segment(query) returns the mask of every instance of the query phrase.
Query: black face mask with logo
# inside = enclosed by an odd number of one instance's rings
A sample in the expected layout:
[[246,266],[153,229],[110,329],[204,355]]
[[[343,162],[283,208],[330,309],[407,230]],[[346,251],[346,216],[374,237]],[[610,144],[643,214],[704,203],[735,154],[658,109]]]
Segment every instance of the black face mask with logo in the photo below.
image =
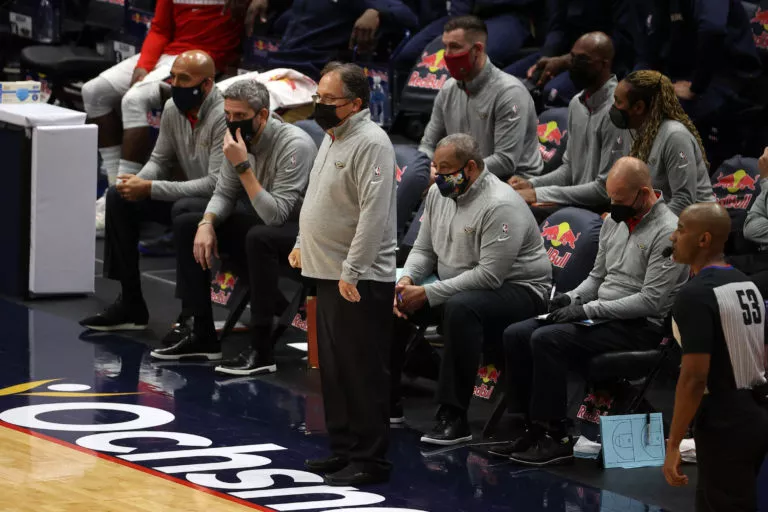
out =
[[205,99],[205,94],[203,87],[207,80],[207,79],[195,86],[190,87],[172,86],[172,98],[175,105],[182,113],[186,114],[200,107]]

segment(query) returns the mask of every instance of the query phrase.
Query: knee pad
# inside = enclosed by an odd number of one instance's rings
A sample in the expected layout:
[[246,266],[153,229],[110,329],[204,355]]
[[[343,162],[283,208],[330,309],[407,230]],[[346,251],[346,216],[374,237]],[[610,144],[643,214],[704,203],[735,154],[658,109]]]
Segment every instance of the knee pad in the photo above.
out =
[[109,81],[99,76],[83,84],[82,94],[85,111],[90,119],[101,117],[110,113],[114,108],[120,99],[120,95],[112,86]]
[[162,106],[162,101],[159,82],[140,82],[129,89],[122,99],[121,105],[123,124],[124,129],[140,128],[149,126],[147,115],[151,110]]

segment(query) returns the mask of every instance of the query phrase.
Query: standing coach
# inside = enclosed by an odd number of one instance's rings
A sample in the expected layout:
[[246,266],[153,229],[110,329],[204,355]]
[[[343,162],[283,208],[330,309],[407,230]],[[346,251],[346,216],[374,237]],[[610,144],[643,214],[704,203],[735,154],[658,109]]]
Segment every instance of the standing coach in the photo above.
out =
[[293,267],[301,267],[303,275],[317,281],[318,350],[326,423],[332,455],[326,459],[306,461],[308,470],[326,475],[325,480],[328,485],[362,485],[388,481],[391,466],[386,457],[389,433],[389,360],[393,323],[391,308],[395,280],[396,206],[395,153],[387,134],[371,120],[368,106],[370,93],[367,79],[362,69],[354,64],[333,64],[326,67],[315,97],[315,120],[327,133],[311,171],[309,185],[299,220],[300,233],[289,261]]

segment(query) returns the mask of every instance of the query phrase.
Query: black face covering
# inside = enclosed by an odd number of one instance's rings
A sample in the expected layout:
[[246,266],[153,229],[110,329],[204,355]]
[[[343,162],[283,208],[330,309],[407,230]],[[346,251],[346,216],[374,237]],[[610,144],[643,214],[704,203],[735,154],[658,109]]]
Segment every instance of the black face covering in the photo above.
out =
[[596,81],[596,73],[594,73],[588,64],[582,63],[574,63],[569,72],[570,78],[576,88],[577,92],[591,87]]
[[227,122],[228,128],[233,138],[237,141],[237,129],[240,128],[240,133],[244,141],[248,144],[252,141],[257,132],[257,131],[254,127],[254,120],[257,116],[251,117],[253,118],[237,121]]
[[622,222],[626,222],[630,219],[636,216],[639,210],[634,206],[639,196],[640,192],[639,190],[632,204],[628,205],[612,204],[610,208],[611,217],[614,221],[618,223]]
[[629,129],[629,124],[630,120],[628,112],[625,110],[619,109],[614,105],[612,105],[609,111],[609,115],[610,119],[615,126],[620,129]]
[[335,127],[341,124],[343,120],[339,118],[336,112],[337,108],[345,105],[332,105],[320,103],[316,103],[314,109],[312,116],[321,128],[326,131]]
[[190,87],[172,86],[172,99],[178,110],[185,114],[201,106],[205,98],[205,94],[203,90],[203,85],[207,80],[203,80],[200,84]]

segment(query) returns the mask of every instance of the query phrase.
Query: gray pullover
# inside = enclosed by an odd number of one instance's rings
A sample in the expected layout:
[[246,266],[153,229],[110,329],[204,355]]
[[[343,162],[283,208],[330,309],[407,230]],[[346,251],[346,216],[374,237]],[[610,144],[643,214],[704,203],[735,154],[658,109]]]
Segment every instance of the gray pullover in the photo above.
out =
[[760,181],[761,191],[755,200],[746,217],[743,227],[743,233],[745,238],[759,245],[761,250],[768,249],[768,179],[762,178]]
[[212,198],[207,207],[206,213],[215,214],[217,223],[222,221],[230,214],[238,199],[247,201],[266,225],[273,226],[283,225],[286,221],[298,219],[298,215],[313,163],[317,153],[317,147],[311,138],[304,130],[284,122],[278,116],[274,115],[269,117],[262,133],[249,149],[248,157],[256,178],[264,189],[250,200],[234,167],[225,157],[222,165],[219,178]]
[[567,293],[576,303],[584,304],[587,316],[592,319],[622,319],[647,318],[652,324],[661,325],[671,306],[675,295],[688,278],[689,268],[662,256],[662,251],[671,244],[669,237],[676,228],[678,220],[661,197],[630,234],[627,223],[617,223],[607,216],[600,233],[598,253],[591,273],[576,289]]
[[699,202],[710,202],[715,201],[707,168],[704,162],[700,148],[695,138],[684,125],[677,121],[667,119],[662,122],[649,154],[648,165],[651,171],[654,187],[662,192],[664,197],[669,198],[668,208],[675,214],[679,216],[686,206]]
[[450,78],[436,96],[431,117],[418,149],[432,159],[437,143],[446,136],[457,133],[467,133],[477,139],[487,170],[505,180],[515,174],[528,178],[541,174],[544,164],[539,149],[537,130],[538,122],[532,97],[520,80],[500,70],[488,60],[481,73],[471,81],[464,83]]
[[[215,189],[220,168],[224,158],[222,144],[227,127],[223,104],[223,97],[215,86],[199,108],[198,119],[194,129],[186,115],[180,112],[171,99],[166,102],[161,120],[159,135],[149,160],[137,176],[151,181],[151,199],[173,201],[186,197],[210,197]],[[187,181],[173,181],[173,167],[177,161],[186,177]]]
[[518,193],[485,169],[466,192],[455,200],[443,197],[435,184],[428,193],[419,234],[405,264],[403,274],[419,284],[436,270],[440,280],[424,286],[429,304],[434,306],[444,303],[452,296],[462,291],[498,289],[505,282],[513,282],[529,288],[544,299],[551,287],[552,267],[545,251],[542,237],[532,213]]
[[599,206],[610,202],[605,189],[605,183],[609,171],[617,159],[629,154],[631,140],[628,131],[619,129],[612,123],[608,114],[613,102],[614,91],[619,83],[614,76],[592,95],[586,99],[584,90],[570,101],[568,116],[568,129],[569,139],[561,166],[552,172],[529,180],[535,189],[537,202],[582,206]]
[[301,248],[302,274],[307,277],[328,280],[343,280],[354,285],[360,280],[394,282],[396,274],[395,259],[396,237],[395,233],[396,205],[395,152],[388,135],[370,119],[370,111],[366,109],[351,117],[334,131],[334,137],[325,136],[310,174],[309,185],[300,216],[300,232],[296,246]]

